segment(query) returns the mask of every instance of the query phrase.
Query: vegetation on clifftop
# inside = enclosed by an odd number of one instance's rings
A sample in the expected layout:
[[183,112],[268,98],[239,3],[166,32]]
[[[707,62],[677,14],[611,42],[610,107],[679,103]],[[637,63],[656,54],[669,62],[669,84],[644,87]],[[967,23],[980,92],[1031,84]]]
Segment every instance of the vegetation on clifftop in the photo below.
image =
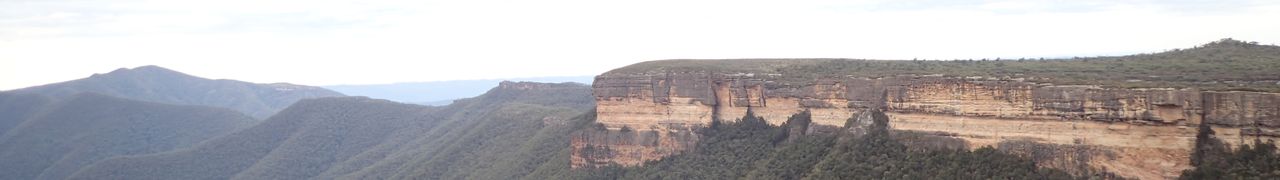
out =
[[750,59],[728,60],[665,60],[644,62],[617,69],[606,73],[691,72],[752,73],[758,76],[777,74],[781,79],[810,80],[814,78],[846,76],[872,78],[906,75],[931,75],[938,74],[955,77],[1026,78],[1031,81],[1065,85],[1097,85],[1126,88],[1197,88],[1209,90],[1235,90],[1280,92],[1280,46],[1266,45],[1229,39],[1224,39],[1189,49],[1176,49],[1160,53],[1102,57],[1079,57],[1054,59],[1032,58],[1006,59],[907,60],[814,59]]

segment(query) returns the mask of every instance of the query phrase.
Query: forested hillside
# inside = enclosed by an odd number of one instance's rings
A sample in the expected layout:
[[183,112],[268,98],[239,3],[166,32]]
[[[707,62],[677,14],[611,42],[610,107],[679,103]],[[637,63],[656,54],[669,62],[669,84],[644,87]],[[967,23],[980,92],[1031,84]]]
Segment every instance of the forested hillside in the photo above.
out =
[[342,162],[372,146],[392,137],[387,136],[402,128],[413,128],[417,117],[431,110],[416,106],[399,104],[393,102],[355,97],[304,100],[251,128],[211,140],[189,149],[135,157],[119,157],[104,161],[76,174],[73,179],[228,179],[236,177],[258,179],[300,179],[314,176],[332,164]]
[[104,74],[96,74],[87,78],[14,90],[6,92],[21,94],[42,94],[55,99],[88,92],[135,100],[184,105],[200,105],[226,108],[238,111],[260,119],[269,116],[299,100],[309,98],[343,96],[342,94],[322,88],[282,83],[270,84],[260,84],[231,80],[213,80],[194,76],[156,66],[144,66],[131,69],[120,69]]
[[255,122],[252,118],[231,110],[209,107],[172,105],[130,100],[95,94],[88,93],[71,96],[60,102],[43,105],[43,97],[22,95],[0,95],[4,100],[0,105],[4,107],[4,122],[22,122],[9,128],[0,138],[0,179],[62,179],[86,166],[110,157],[155,153],[192,146],[204,140],[229,133]]
[[206,142],[193,148],[150,155],[112,158],[77,173],[71,179],[383,179],[388,178],[407,179],[504,179],[508,177],[521,177],[547,161],[553,161],[567,145],[566,134],[575,128],[571,118],[587,111],[593,105],[589,87],[577,84],[504,83],[485,94],[443,107],[427,107],[359,97],[325,98],[301,101],[254,127]]
[[0,93],[0,136],[3,136],[10,129],[22,123],[43,109],[46,105],[50,104],[52,100],[42,95],[34,94],[26,94],[22,95],[9,93]]

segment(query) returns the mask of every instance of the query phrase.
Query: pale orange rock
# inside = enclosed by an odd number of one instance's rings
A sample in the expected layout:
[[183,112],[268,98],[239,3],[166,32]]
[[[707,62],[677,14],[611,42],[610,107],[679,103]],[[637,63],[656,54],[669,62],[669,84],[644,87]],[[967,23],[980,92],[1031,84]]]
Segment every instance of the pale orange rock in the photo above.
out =
[[[738,73],[693,73],[605,74],[597,77],[592,89],[597,101],[597,121],[604,126],[603,130],[582,133],[574,139],[573,167],[595,166],[607,164],[636,165],[684,151],[696,144],[697,136],[691,130],[717,120],[733,121],[743,116],[749,108],[770,123],[776,125],[783,123],[787,117],[805,110],[813,112],[813,124],[839,127],[858,112],[870,109],[880,109],[888,112],[892,129],[950,134],[967,142],[968,147],[997,146],[1012,141],[1088,149],[1095,156],[1087,161],[1091,168],[1107,169],[1119,175],[1144,179],[1160,179],[1176,177],[1179,172],[1190,167],[1187,159],[1193,144],[1197,125],[1208,122],[1219,132],[1217,136],[1232,144],[1248,143],[1257,138],[1276,139],[1280,136],[1280,94],[1253,92],[1206,92],[1193,89],[1115,89],[1092,86],[1063,86],[1025,82],[1019,79],[975,78],[957,78],[937,76],[903,76],[871,79],[867,78],[839,77],[782,82],[786,75],[755,76]],[[611,152],[586,155],[581,150],[589,146],[595,150],[606,149]],[[625,127],[635,136],[617,135]]]

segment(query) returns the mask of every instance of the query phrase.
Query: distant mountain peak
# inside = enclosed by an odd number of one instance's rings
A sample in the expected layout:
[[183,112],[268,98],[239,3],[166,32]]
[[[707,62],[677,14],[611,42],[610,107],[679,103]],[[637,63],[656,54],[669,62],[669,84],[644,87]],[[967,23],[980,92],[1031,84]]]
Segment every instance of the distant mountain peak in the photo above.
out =
[[191,77],[195,77],[190,75],[173,70],[158,66],[154,65],[148,65],[132,68],[122,68],[116,69],[104,75],[109,76],[172,76]]
[[165,68],[155,65],[144,65],[146,66],[141,66],[133,68],[132,69],[132,70],[142,72],[158,72],[175,73],[179,73],[179,72],[169,69]]
[[95,74],[87,78],[13,90],[13,92],[42,94],[54,97],[68,97],[85,92],[89,92],[135,100],[184,105],[198,105],[229,108],[260,118],[265,118],[301,99],[323,97],[344,96],[343,94],[323,88],[283,83],[261,84],[232,80],[216,80],[204,78],[153,65],[130,68],[120,68],[105,74]]

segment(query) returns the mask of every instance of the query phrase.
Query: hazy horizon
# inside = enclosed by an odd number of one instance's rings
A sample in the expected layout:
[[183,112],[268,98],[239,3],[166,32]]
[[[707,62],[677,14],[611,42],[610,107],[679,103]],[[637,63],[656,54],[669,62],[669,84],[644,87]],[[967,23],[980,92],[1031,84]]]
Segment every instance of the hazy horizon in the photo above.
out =
[[665,59],[778,58],[951,59],[1018,58],[1124,55],[1191,47],[1226,37],[1275,45],[1280,42],[1280,25],[1269,21],[1280,18],[1280,2],[1266,1],[921,1],[695,1],[608,2],[561,0],[531,2],[509,1],[215,1],[50,1],[0,1],[0,89],[9,90],[82,78],[120,68],[155,65],[210,79],[231,79],[259,83],[283,82],[319,86],[539,77],[591,76],[641,61]]
[[[262,84],[282,83],[286,83],[311,86],[322,87],[353,86],[367,86],[390,85],[406,84],[425,83],[465,82],[468,81],[522,81],[533,80],[533,82],[542,82],[540,79],[563,79],[589,77],[593,77],[595,75],[584,75],[582,76],[548,76],[526,77],[487,78],[477,79],[459,79],[437,80],[415,81],[394,82],[380,83],[350,84],[302,84],[290,82],[261,82],[247,81],[246,82]],[[0,89],[0,91],[6,91],[57,83],[79,79],[86,78],[96,74],[105,74],[118,69],[131,69],[143,66],[137,66],[135,67],[124,67],[101,71],[102,72],[92,72],[85,74],[81,77],[70,79],[55,81],[27,86],[17,87],[5,89]],[[228,80],[245,81],[238,79],[216,78],[207,77],[197,74],[186,74],[190,75],[215,80]],[[156,65],[142,65],[145,66],[156,66],[184,73],[184,71]],[[562,83],[560,82],[544,82],[545,83]],[[564,81],[569,82],[583,83],[575,81]],[[492,85],[497,87],[497,84]]]

